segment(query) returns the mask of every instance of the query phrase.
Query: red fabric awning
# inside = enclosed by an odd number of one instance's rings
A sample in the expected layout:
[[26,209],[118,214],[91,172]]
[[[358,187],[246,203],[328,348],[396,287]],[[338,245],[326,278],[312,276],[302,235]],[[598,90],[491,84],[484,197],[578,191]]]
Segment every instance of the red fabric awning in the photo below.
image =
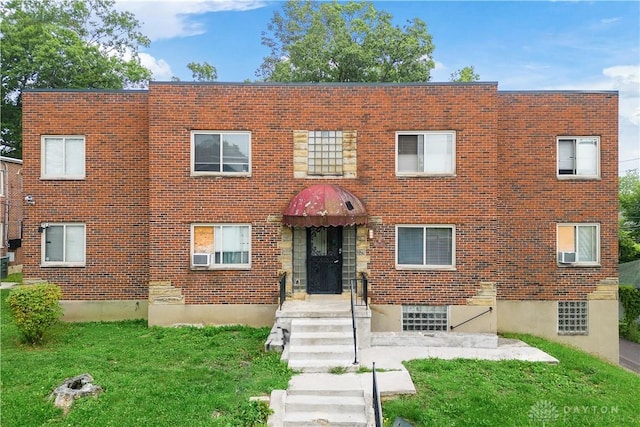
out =
[[326,184],[319,184],[305,188],[292,198],[284,212],[282,221],[285,225],[306,227],[335,226],[342,226],[367,223],[368,216],[363,204],[358,198],[348,191],[336,185]]

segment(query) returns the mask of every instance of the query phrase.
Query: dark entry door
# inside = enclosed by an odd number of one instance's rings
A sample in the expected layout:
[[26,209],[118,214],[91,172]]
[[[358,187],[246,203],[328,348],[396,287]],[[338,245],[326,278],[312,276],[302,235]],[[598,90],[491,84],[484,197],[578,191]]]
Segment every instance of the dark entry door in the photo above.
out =
[[310,227],[307,232],[307,264],[308,279],[307,291],[311,294],[338,294],[342,293],[342,227]]

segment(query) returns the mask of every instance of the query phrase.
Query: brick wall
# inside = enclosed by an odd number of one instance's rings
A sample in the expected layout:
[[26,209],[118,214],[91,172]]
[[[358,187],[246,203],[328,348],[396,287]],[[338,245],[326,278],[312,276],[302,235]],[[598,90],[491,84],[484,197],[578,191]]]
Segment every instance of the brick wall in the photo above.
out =
[[[171,280],[173,285],[182,288],[186,302],[277,302],[279,224],[266,221],[270,215],[281,214],[292,197],[306,186],[323,182],[337,183],[352,192],[364,202],[370,215],[381,217],[381,224],[375,227],[371,251],[370,276],[374,303],[420,302],[439,303],[459,303],[474,295],[479,282],[495,277],[494,255],[495,251],[497,179],[496,172],[496,86],[492,84],[466,85],[349,86],[301,85],[231,85],[151,84],[150,91],[150,236],[151,248],[150,273],[152,280]],[[293,179],[293,144],[294,130],[357,130],[358,178],[334,179]],[[253,225],[253,262],[251,271],[189,271],[189,225],[194,222],[247,222]],[[394,270],[395,223],[457,224],[458,270],[454,272],[409,272]],[[401,130],[456,130],[457,177],[421,178],[395,178],[395,132]],[[190,177],[190,130],[247,130],[252,132],[252,177]]]
[[[35,205],[25,207],[24,250],[27,255],[24,264],[24,277],[44,279],[62,285],[65,300],[81,299],[94,300],[143,298],[147,296],[148,273],[147,261],[148,243],[148,157],[147,131],[148,127],[147,93],[143,91],[26,91],[23,95],[23,126],[24,192],[34,197]],[[41,237],[37,227],[43,222],[82,222],[86,224],[86,267],[80,268],[40,267],[41,253]],[[41,135],[84,135],[86,139],[86,179],[74,181],[40,179]]]
[[[499,175],[500,188],[499,209],[500,228],[498,257],[499,273],[498,299],[566,300],[585,299],[587,293],[594,291],[598,281],[607,277],[617,277],[618,243],[617,217],[618,195],[618,95],[613,92],[591,93],[569,92],[501,92],[498,97],[500,106],[498,151],[500,160]],[[556,263],[556,223],[591,222],[600,224],[600,267],[559,267]],[[583,180],[559,180],[556,176],[556,140],[557,136],[599,136],[601,145],[600,154],[601,179]]]
[[[359,85],[279,85],[152,83],[148,92],[25,92],[25,192],[35,195],[36,205],[26,208],[25,249],[34,256],[25,263],[25,276],[39,277],[63,284],[66,299],[123,299],[145,296],[148,281],[167,282],[180,289],[186,303],[276,303],[282,225],[273,218],[282,213],[291,198],[306,186],[325,182],[339,184],[360,198],[375,221],[368,251],[372,303],[379,304],[425,303],[432,304],[463,304],[478,291],[480,282],[497,282],[499,298],[518,299],[586,298],[600,278],[614,276],[617,259],[617,96],[613,93],[499,93],[495,84]],[[319,179],[294,178],[293,144],[295,130],[352,130],[357,132],[357,176],[353,178]],[[252,270],[196,271],[190,269],[190,225],[194,223],[248,223],[252,225]],[[456,224],[456,271],[402,271],[394,268],[396,224]],[[251,177],[190,177],[190,134],[191,130],[250,131],[252,136]],[[456,130],[456,177],[395,177],[395,135],[396,131]],[[87,223],[87,268],[39,268],[40,238],[36,227],[43,221],[81,221]],[[39,181],[41,134],[82,134],[87,136],[87,179],[83,181]],[[601,268],[558,268],[555,261],[555,223],[564,221],[601,223]],[[558,181],[555,172],[556,135],[601,135],[601,181]]]
[[4,226],[3,234],[0,238],[1,242],[0,247],[0,256],[5,256],[9,251],[14,253],[14,261],[9,265],[20,265],[22,262],[22,248],[18,248],[10,249],[8,240],[21,239],[21,233],[23,210],[22,171],[22,166],[21,162],[3,158],[0,162],[0,174],[3,174],[3,180],[0,180],[3,186],[0,190],[0,221]]

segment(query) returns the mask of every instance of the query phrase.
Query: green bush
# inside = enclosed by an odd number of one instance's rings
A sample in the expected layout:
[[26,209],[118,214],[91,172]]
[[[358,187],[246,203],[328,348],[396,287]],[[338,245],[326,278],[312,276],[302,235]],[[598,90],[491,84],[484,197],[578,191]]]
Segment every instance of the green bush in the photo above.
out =
[[22,334],[25,341],[31,344],[38,344],[42,343],[46,332],[54,325],[58,322],[62,314],[62,309],[59,303],[62,296],[62,292],[59,286],[51,284],[37,284],[33,285],[19,286],[11,290],[7,300],[15,321],[16,326]]
[[619,291],[619,298],[624,310],[624,317],[620,325],[620,335],[632,341],[640,342],[640,333],[638,325],[636,321],[640,315],[640,289],[630,286],[620,286]]

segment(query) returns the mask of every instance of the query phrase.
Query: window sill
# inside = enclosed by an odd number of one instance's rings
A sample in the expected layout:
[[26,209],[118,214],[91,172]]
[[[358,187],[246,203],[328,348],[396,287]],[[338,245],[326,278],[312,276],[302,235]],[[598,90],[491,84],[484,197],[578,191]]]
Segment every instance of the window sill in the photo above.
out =
[[601,263],[557,263],[557,267],[560,268],[597,268],[601,267]]
[[227,266],[203,267],[191,266],[190,269],[192,271],[228,271],[226,270],[246,271],[251,270],[251,266],[249,265],[243,265],[239,266]]
[[241,177],[250,177],[252,176],[251,172],[241,173],[234,173],[212,172],[191,172],[190,176],[195,178],[202,177],[224,178]]
[[574,332],[569,331],[565,332],[560,332],[560,331],[556,334],[559,336],[587,336],[589,335],[588,331],[572,331]]
[[395,269],[399,271],[457,271],[457,268],[454,266],[441,266],[443,267],[435,266],[422,266],[400,265],[395,265]]
[[41,263],[40,266],[42,268],[52,268],[50,267],[59,268],[82,268],[86,267],[86,263]]
[[63,176],[41,176],[40,179],[42,181],[81,181],[86,180],[86,176],[73,176],[69,177]]
[[413,173],[404,173],[396,172],[396,177],[399,178],[436,178],[440,177],[445,178],[456,178],[458,174],[454,173],[421,173],[417,172]]
[[560,181],[599,181],[603,179],[599,176],[589,176],[569,175],[557,175],[557,179]]

